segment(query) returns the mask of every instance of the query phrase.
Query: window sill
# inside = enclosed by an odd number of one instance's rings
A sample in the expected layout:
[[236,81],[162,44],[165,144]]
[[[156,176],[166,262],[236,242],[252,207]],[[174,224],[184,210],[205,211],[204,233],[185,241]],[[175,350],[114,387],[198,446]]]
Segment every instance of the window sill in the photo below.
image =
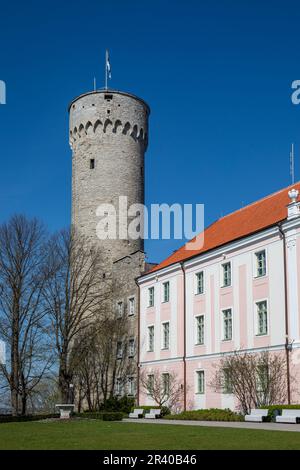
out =
[[161,348],[162,351],[168,351],[171,349],[168,347],[166,348]]
[[229,339],[222,339],[222,342],[231,342],[234,340],[231,338]]
[[196,291],[195,296],[200,296],[205,294],[205,292],[197,292]]
[[205,392],[195,392],[196,395],[205,395]]
[[204,341],[203,343],[195,343],[195,346],[205,346],[205,345]]
[[166,304],[170,302],[168,299],[167,301],[163,301],[160,303],[165,304]]
[[269,333],[261,333],[263,334],[258,333],[254,336],[259,337],[268,337],[269,335]]

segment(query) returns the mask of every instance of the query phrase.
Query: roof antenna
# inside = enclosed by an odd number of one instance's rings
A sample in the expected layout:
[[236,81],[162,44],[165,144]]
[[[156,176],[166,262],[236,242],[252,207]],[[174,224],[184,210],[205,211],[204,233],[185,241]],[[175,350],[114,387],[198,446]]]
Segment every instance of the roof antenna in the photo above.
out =
[[293,185],[295,182],[295,175],[294,158],[294,143],[291,144],[290,159],[290,174],[292,182]]
[[94,91],[96,91],[96,77],[94,77]]

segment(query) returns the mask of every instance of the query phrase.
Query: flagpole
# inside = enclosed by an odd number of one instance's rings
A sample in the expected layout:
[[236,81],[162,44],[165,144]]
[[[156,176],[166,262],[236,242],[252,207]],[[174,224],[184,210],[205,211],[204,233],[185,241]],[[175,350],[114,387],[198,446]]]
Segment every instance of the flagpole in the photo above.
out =
[[107,84],[108,80],[107,71],[107,64],[108,56],[108,52],[106,49],[105,60],[105,88],[107,91]]

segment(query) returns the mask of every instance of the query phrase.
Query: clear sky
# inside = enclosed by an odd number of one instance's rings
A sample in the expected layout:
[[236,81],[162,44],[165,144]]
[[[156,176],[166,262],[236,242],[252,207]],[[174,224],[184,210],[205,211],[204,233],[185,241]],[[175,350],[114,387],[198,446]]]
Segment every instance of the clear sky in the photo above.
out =
[[[70,218],[71,184],[71,153],[68,143],[68,104],[75,96],[93,89],[93,76],[97,76],[98,86],[103,86],[104,52],[109,47],[113,74],[110,87],[137,94],[151,105],[150,142],[146,158],[146,203],[205,203],[205,224],[289,184],[289,152],[291,141],[296,145],[296,179],[300,179],[300,107],[291,103],[291,82],[300,78],[300,1],[254,0],[132,0],[38,1],[34,0],[9,2],[0,0],[0,79],[7,83],[7,105],[0,105],[0,223],[17,211],[42,218],[52,231],[69,224]],[[146,246],[150,260],[159,261],[182,243],[178,241],[147,241]]]

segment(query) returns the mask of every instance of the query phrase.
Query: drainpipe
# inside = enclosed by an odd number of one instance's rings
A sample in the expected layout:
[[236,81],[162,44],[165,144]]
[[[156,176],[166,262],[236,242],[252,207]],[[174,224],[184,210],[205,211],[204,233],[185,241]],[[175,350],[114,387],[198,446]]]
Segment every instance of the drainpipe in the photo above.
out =
[[292,403],[291,402],[290,378],[290,369],[289,346],[289,338],[288,315],[288,292],[287,271],[287,267],[286,244],[286,239],[284,231],[282,229],[282,224],[278,224],[278,228],[283,242],[283,248],[284,270],[284,286],[285,308],[285,333],[286,337],[285,346],[286,353],[287,375],[287,388],[288,404]]
[[184,321],[183,334],[183,349],[184,347],[183,356],[184,380],[183,386],[184,392],[184,411],[186,411],[187,405],[187,393],[186,366],[186,275],[183,262],[182,262],[180,263],[183,275],[183,317]]
[[140,400],[140,286],[136,277],[135,281],[138,288],[137,297],[137,315],[138,325],[137,344],[137,406],[139,406]]

